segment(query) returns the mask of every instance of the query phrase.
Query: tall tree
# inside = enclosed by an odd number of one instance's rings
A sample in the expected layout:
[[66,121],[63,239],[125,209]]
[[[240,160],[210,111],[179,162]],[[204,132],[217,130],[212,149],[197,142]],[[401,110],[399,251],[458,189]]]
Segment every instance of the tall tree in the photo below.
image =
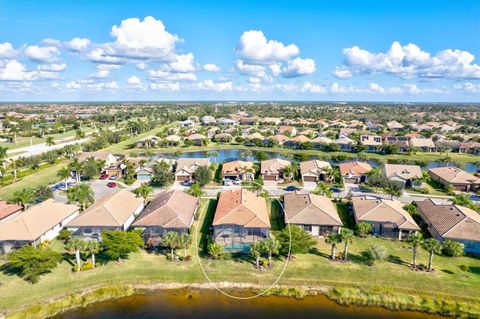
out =
[[28,205],[34,203],[35,197],[35,193],[33,189],[28,187],[25,187],[20,190],[16,191],[13,193],[13,197],[11,200],[11,202],[22,206],[22,210],[26,209]]
[[412,233],[408,236],[406,241],[412,246],[412,254],[413,252],[412,258],[412,262],[413,268],[417,269],[417,262],[416,264],[417,256],[417,252],[418,248],[424,241],[423,235],[419,232],[415,232],[413,233]]
[[277,237],[280,243],[280,253],[283,255],[288,255],[290,246],[290,254],[305,254],[309,252],[312,247],[316,244],[316,241],[312,238],[311,234],[307,232],[302,228],[296,225],[289,225],[280,232]]
[[206,167],[202,166],[196,169],[193,175],[193,177],[198,184],[202,187],[206,185],[210,182],[212,178],[212,174],[210,170]]
[[353,243],[354,233],[351,229],[346,228],[342,228],[341,231],[340,235],[341,235],[342,242],[344,242],[344,247],[343,256],[344,260],[347,260],[348,258],[348,252],[349,244]]
[[280,245],[279,241],[275,238],[271,237],[269,237],[260,242],[263,244],[264,250],[265,251],[266,251],[268,255],[268,260],[270,266],[272,262],[272,255],[275,255],[279,253]]
[[190,188],[185,192],[195,197],[201,197],[203,194],[203,192],[199,184],[195,183],[190,186]]
[[94,203],[95,199],[93,190],[90,185],[85,183],[80,184],[75,186],[67,190],[67,194],[68,202],[77,204],[81,209],[84,212],[88,206]]
[[85,250],[87,253],[91,255],[92,263],[93,268],[96,268],[96,264],[95,255],[99,253],[101,246],[99,241],[95,240],[89,240],[91,241],[87,241],[86,244]]
[[81,267],[81,254],[85,249],[87,244],[85,240],[81,238],[71,238],[67,243],[65,247],[68,252],[74,254],[75,254],[76,261],[77,267],[76,271],[80,273]]
[[16,272],[21,277],[25,280],[31,283],[36,283],[41,275],[51,272],[61,261],[62,257],[60,253],[54,251],[49,248],[35,248],[30,245],[25,245],[21,248],[13,251],[7,256],[8,266]]
[[55,142],[53,137],[52,136],[48,136],[45,141],[46,145],[47,146],[51,146],[55,145]]
[[341,243],[342,239],[342,237],[340,234],[336,233],[330,233],[325,240],[326,243],[331,245],[331,259],[334,260],[336,259],[336,249],[338,244]]
[[251,257],[255,259],[255,263],[257,268],[259,268],[259,262],[262,252],[264,248],[261,242],[257,241],[258,242],[254,242],[250,247],[249,253]]
[[146,205],[148,197],[152,192],[153,191],[151,187],[146,184],[142,184],[142,185],[135,189],[134,192],[138,197],[142,197],[144,200],[144,205]]
[[179,247],[179,236],[178,232],[172,231],[170,231],[163,234],[162,238],[162,242],[165,246],[169,248],[171,252],[171,260],[174,261],[174,254],[175,250]]
[[67,167],[63,167],[57,172],[57,176],[63,180],[64,182],[64,188],[66,192],[68,188],[67,184],[67,181],[70,176],[70,171]]
[[187,254],[187,249],[191,243],[192,240],[190,235],[187,233],[182,233],[180,234],[178,239],[180,248],[183,248],[184,252],[184,258],[186,258]]
[[111,259],[121,261],[121,259],[127,258],[129,254],[138,250],[138,248],[144,245],[143,239],[138,231],[128,231],[126,232],[122,230],[104,230],[101,235],[102,239],[102,246],[103,246],[105,255]]
[[437,240],[433,238],[429,238],[424,241],[422,247],[429,252],[429,256],[428,269],[430,271],[432,270],[433,260],[434,253],[435,254],[440,254],[442,250],[442,243]]

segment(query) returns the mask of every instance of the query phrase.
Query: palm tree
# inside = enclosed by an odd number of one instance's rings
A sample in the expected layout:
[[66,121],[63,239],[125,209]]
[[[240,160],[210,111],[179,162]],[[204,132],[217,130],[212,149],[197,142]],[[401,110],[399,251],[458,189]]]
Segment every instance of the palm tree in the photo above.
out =
[[434,254],[440,254],[442,250],[442,246],[441,242],[433,238],[429,238],[423,242],[423,248],[429,252],[429,256],[428,269],[430,271],[432,270],[433,258]]
[[76,178],[76,182],[79,183],[80,183],[81,179],[81,172],[83,168],[83,164],[78,161],[78,159],[73,160],[75,161],[70,162],[68,166],[71,171],[75,171]]
[[410,245],[412,245],[413,254],[412,259],[412,264],[415,269],[417,268],[416,260],[418,247],[423,244],[424,240],[423,235],[419,232],[414,232],[409,235],[406,240]]
[[195,183],[190,186],[190,187],[186,192],[190,195],[194,196],[195,197],[201,197],[203,194],[203,192],[199,184]]
[[63,180],[65,185],[64,186],[66,192],[68,188],[67,185],[67,181],[70,176],[70,171],[67,167],[63,167],[57,172],[57,176]]
[[246,150],[242,152],[241,151],[240,156],[241,158],[246,159],[252,155],[252,151],[250,150]]
[[11,169],[13,173],[14,177],[14,181],[18,180],[17,179],[17,175],[18,161],[17,159],[13,159],[9,162],[8,166],[10,170]]
[[187,249],[188,247],[191,243],[191,236],[187,233],[186,232],[180,234],[178,239],[179,243],[179,246],[184,249],[184,259],[186,258],[187,254]]
[[333,192],[327,184],[323,182],[319,182],[317,185],[317,186],[313,193],[319,195],[323,195],[329,197],[327,198],[331,198],[333,193]]
[[0,146],[0,159],[3,159],[7,157],[7,150],[8,148]]
[[22,210],[25,210],[27,207],[27,205],[33,203],[35,198],[35,194],[34,190],[28,187],[26,187],[13,193],[13,197],[11,201],[12,202],[14,203],[22,206]]
[[65,248],[70,253],[74,253],[76,258],[77,268],[76,272],[79,272],[81,267],[81,260],[80,255],[81,251],[84,251],[86,247],[86,241],[80,238],[73,238],[68,241],[68,242]]
[[219,152],[217,151],[213,151],[212,154],[213,158],[214,156],[214,161],[217,162],[217,159],[219,155]]
[[174,250],[178,247],[179,243],[179,235],[177,232],[173,231],[169,231],[163,235],[162,240],[163,244],[168,247],[171,251],[171,260],[174,261]]
[[147,199],[152,192],[152,188],[146,184],[142,184],[141,186],[134,190],[134,193],[138,196],[142,197],[144,200],[144,205],[146,205],[147,201]]
[[91,255],[92,262],[93,268],[97,268],[96,267],[95,255],[100,251],[100,243],[96,240],[91,240],[87,242],[86,243],[85,251]]
[[256,267],[259,268],[259,261],[263,250],[262,243],[257,241],[250,246],[250,250],[249,252],[252,258],[253,257],[255,259]]
[[80,129],[78,129],[77,131],[76,129],[76,134],[75,139],[78,140],[85,138],[85,132]]
[[92,190],[91,186],[85,183],[83,183],[71,188],[67,192],[68,203],[75,203],[80,206],[81,210],[85,211],[86,208],[95,201],[93,189]]
[[351,229],[346,228],[342,228],[340,235],[341,235],[341,241],[345,242],[344,243],[344,249],[343,256],[344,260],[347,260],[348,258],[348,245],[352,243],[353,243],[354,233]]
[[331,259],[334,260],[336,259],[336,252],[337,244],[341,242],[342,240],[342,238],[340,234],[336,233],[330,233],[325,240],[326,243],[331,245]]
[[275,255],[278,254],[280,248],[280,244],[278,240],[274,238],[270,237],[262,241],[264,250],[268,253],[268,259],[269,265],[271,265],[272,259],[272,255],[275,254]]
[[47,146],[51,146],[55,145],[55,142],[53,137],[52,136],[48,136],[46,139],[46,144]]

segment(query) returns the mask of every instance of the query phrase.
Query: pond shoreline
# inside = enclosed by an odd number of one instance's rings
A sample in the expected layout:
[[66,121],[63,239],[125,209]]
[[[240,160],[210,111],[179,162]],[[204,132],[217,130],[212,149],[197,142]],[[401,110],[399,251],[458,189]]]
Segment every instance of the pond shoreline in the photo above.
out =
[[[480,318],[480,300],[468,299],[461,300],[452,296],[431,294],[427,295],[417,295],[405,292],[395,292],[390,289],[376,289],[368,290],[360,288],[340,288],[328,286],[296,286],[280,285],[262,294],[264,296],[274,296],[301,299],[310,296],[323,295],[340,305],[347,306],[352,305],[367,307],[379,307],[395,311],[411,311],[455,317]],[[12,310],[0,315],[0,319],[21,318],[46,318],[58,315],[66,311],[88,306],[96,303],[115,300],[135,295],[143,295],[157,291],[166,290],[220,290],[258,293],[269,286],[252,283],[220,282],[214,284],[208,283],[163,283],[159,282],[150,284],[122,284],[111,286],[92,287],[67,296],[51,298],[40,304],[28,306],[22,309]]]

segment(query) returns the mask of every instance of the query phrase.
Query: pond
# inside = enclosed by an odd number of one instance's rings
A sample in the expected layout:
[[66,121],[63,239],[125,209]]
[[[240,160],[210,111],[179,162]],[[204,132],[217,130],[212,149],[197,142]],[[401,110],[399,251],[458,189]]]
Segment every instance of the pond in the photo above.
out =
[[[268,296],[245,300],[233,299],[213,290],[160,290],[144,295],[136,295],[119,299],[114,301],[103,302],[82,308],[71,310],[55,316],[56,319],[84,319],[88,318],[109,319],[164,318],[175,318],[192,319],[206,318],[210,319],[223,318],[233,319],[300,318],[321,318],[334,319],[339,318],[360,319],[404,319],[438,319],[444,317],[416,312],[402,311],[393,311],[376,307],[341,306],[322,295],[307,297],[299,300],[289,297]],[[244,291],[245,296],[253,294]],[[240,295],[237,290],[234,295]]]
[[[227,149],[225,150],[217,150],[218,154],[218,158],[210,157],[211,161],[226,162],[235,160],[239,159],[248,160],[254,160],[257,151],[251,151],[251,155],[244,157],[245,150],[241,149]],[[186,151],[179,156],[182,158],[202,158],[207,157],[207,151]],[[293,160],[285,157],[282,152],[270,151],[264,151],[270,158],[280,158],[289,160]],[[467,163],[461,168],[469,172],[477,172],[480,168],[474,163]],[[436,167],[442,166],[446,166],[446,163],[432,162],[427,162],[428,166],[422,167],[425,170]],[[172,158],[174,157],[172,153],[157,154],[157,158]],[[380,165],[379,161],[373,160],[368,160],[368,162],[372,167],[376,167]],[[310,159],[315,159],[317,156],[311,156]],[[334,164],[337,162],[329,160],[330,163]]]

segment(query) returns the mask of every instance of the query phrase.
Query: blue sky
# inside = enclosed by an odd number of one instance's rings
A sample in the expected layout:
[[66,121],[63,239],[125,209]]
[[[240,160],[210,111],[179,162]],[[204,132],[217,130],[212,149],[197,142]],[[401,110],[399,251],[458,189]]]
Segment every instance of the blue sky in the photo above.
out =
[[480,101],[480,1],[169,1],[26,1],[0,0],[0,101],[155,100],[305,100],[426,101]]

